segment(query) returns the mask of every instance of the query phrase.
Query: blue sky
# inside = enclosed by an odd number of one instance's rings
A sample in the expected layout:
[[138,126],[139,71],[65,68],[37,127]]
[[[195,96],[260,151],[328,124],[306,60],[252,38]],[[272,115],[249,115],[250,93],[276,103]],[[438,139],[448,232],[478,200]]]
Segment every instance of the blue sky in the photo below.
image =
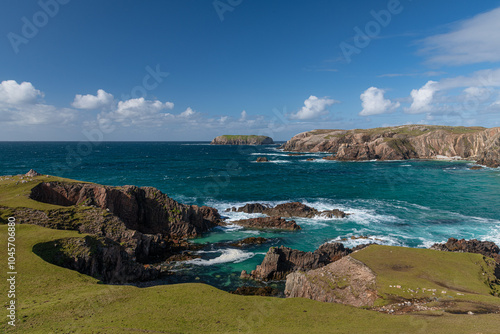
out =
[[500,1],[429,1],[425,0],[355,1],[262,1],[255,0],[101,1],[51,0],[28,1],[5,0],[0,3],[0,140],[209,140],[220,134],[267,134],[278,140],[285,140],[300,132],[318,128],[366,128],[414,123],[494,127],[500,125]]

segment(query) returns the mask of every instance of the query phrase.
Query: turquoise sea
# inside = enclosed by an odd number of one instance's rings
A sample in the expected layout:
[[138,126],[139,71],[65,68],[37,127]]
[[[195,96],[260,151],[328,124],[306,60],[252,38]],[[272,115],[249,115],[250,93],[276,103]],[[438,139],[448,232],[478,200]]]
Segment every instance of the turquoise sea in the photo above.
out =
[[[180,264],[174,268],[179,275],[154,284],[178,282],[205,282],[229,291],[242,283],[238,277],[242,269],[249,271],[261,262],[268,247],[282,245],[310,252],[325,242],[342,240],[348,248],[368,241],[364,239],[351,240],[351,236],[365,236],[375,243],[414,247],[427,247],[436,242],[446,241],[449,237],[488,240],[500,243],[500,169],[469,170],[472,163],[464,161],[398,161],[340,162],[323,160],[324,153],[310,153],[300,156],[289,156],[276,145],[256,146],[212,146],[205,142],[104,142],[99,144],[67,142],[1,142],[0,147],[0,175],[25,174],[31,167],[39,172],[108,185],[154,186],[181,203],[213,206],[230,221],[259,215],[228,212],[224,209],[252,202],[275,204],[292,201],[299,201],[321,210],[337,208],[352,214],[346,219],[295,219],[303,230],[296,232],[266,232],[244,229],[233,225],[216,229],[193,242],[211,244],[199,253],[203,258]],[[263,236],[271,239],[268,244],[239,249],[229,246],[228,242],[250,236]],[[258,156],[266,156],[271,162],[255,163]]]

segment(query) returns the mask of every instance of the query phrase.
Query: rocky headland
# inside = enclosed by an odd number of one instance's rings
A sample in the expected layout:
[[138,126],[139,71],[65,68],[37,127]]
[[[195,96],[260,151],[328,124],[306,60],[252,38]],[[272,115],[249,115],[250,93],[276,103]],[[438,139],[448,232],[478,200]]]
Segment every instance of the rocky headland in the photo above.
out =
[[212,140],[211,144],[214,145],[262,145],[275,144],[272,138],[266,136],[250,135],[224,135],[216,137]]
[[[112,187],[89,183],[70,181],[39,182],[29,191],[28,198],[36,202],[48,204],[42,209],[20,207],[8,209],[10,215],[15,216],[21,221],[50,228],[76,230],[87,235],[77,238],[63,239],[47,244],[36,245],[34,252],[51,262],[98,278],[107,283],[122,283],[155,279],[161,275],[160,267],[151,265],[173,258],[190,258],[190,250],[198,247],[187,242],[188,238],[196,237],[216,226],[222,221],[216,209],[209,207],[180,204],[155,188],[147,187],[140,188],[134,186]],[[43,178],[32,173],[33,178]]]
[[365,160],[387,160],[457,158],[477,161],[478,164],[494,167],[500,166],[500,128],[435,126],[427,125],[404,125],[402,126],[367,129],[343,130],[314,130],[298,134],[285,143],[281,148],[285,151],[292,152],[328,152],[333,154],[332,160],[348,161]]

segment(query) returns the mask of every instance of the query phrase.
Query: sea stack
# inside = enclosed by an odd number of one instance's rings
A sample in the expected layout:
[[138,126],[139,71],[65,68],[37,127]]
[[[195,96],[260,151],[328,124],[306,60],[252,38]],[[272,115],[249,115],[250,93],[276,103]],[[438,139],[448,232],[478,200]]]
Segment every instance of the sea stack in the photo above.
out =
[[266,136],[250,135],[224,135],[216,137],[212,140],[211,144],[214,145],[262,145],[275,144],[272,138]]

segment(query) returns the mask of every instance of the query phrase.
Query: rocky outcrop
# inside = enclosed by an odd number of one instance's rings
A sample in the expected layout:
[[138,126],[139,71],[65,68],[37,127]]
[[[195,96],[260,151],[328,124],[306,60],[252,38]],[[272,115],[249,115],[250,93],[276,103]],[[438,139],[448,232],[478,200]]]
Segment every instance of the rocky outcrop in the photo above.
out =
[[450,158],[455,157],[472,160],[476,160],[480,163],[492,167],[497,167],[500,163],[500,128],[487,129],[480,127],[460,127],[417,125],[405,125],[395,127],[348,130],[316,130],[302,133],[295,136],[281,147],[286,151],[317,152],[329,152],[335,154],[330,158],[343,161],[362,160],[370,160],[435,159],[441,156]]
[[41,174],[32,169],[30,169],[25,175],[25,176],[30,177],[42,176],[41,175]]
[[[305,271],[319,268],[327,264],[335,261],[352,252],[339,243],[325,243],[313,252],[306,252],[282,246],[278,248],[272,246],[268,251],[262,263],[255,268],[247,278],[250,277],[254,279],[267,281],[272,280],[284,280],[289,273],[299,270]],[[246,273],[242,273],[244,278]]]
[[256,162],[268,162],[269,160],[265,157],[258,157],[256,160]]
[[214,145],[260,145],[275,144],[272,138],[266,136],[250,135],[224,135],[216,137],[212,140],[211,144]]
[[79,205],[102,208],[107,210],[122,220],[127,228],[148,234],[160,234],[178,238],[187,237],[196,237],[216,226],[220,220],[220,216],[215,208],[180,204],[155,188],[149,187],[138,188],[134,186],[112,187],[88,183],[72,183],[51,182],[47,183],[41,183],[32,189],[30,198],[41,202],[63,206]]
[[271,217],[265,217],[253,218],[235,221],[233,223],[247,228],[258,229],[270,229],[291,230],[299,230],[302,228],[293,220],[288,221],[282,218],[277,216]]
[[475,239],[467,240],[464,239],[458,240],[454,238],[449,238],[447,242],[443,244],[436,243],[429,248],[431,249],[443,251],[458,252],[463,252],[476,253],[481,254],[485,256],[494,258],[500,264],[500,247],[493,242],[487,241],[480,241]]
[[230,245],[234,247],[243,247],[251,245],[260,245],[268,242],[270,240],[269,239],[261,237],[250,237],[231,243]]
[[82,249],[89,248],[71,257],[65,262],[67,267],[99,278],[108,283],[118,283],[156,278],[157,274],[144,270],[143,266],[171,259],[189,258],[192,245],[187,242],[186,238],[198,236],[220,223],[220,217],[216,209],[180,204],[154,188],[147,187],[141,188],[131,186],[111,187],[88,183],[64,182],[39,183],[32,190],[30,196],[33,200],[66,207],[44,211],[20,208],[15,210],[15,214],[26,223],[31,223],[51,228],[64,229],[73,229],[90,235],[100,242],[85,243],[80,245]]
[[120,245],[108,240],[91,236],[77,238],[66,238],[35,245],[33,248],[34,253],[51,263],[83,273],[99,279],[105,283],[125,283],[135,281],[146,281],[155,279],[160,276],[160,271],[148,265],[142,265],[131,259],[129,255]]
[[329,264],[321,268],[305,272],[295,272],[288,275],[286,280],[285,295],[288,297],[301,297],[326,302],[340,303],[357,307],[372,306],[377,298],[376,283],[376,277],[372,270],[361,262],[349,256],[346,256],[335,262]]
[[230,211],[250,213],[261,213],[269,216],[288,217],[295,217],[312,218],[318,216],[328,218],[345,218],[348,214],[338,209],[322,211],[316,209],[299,202],[291,202],[282,204],[272,207],[258,203],[250,203],[238,208],[231,208]]

